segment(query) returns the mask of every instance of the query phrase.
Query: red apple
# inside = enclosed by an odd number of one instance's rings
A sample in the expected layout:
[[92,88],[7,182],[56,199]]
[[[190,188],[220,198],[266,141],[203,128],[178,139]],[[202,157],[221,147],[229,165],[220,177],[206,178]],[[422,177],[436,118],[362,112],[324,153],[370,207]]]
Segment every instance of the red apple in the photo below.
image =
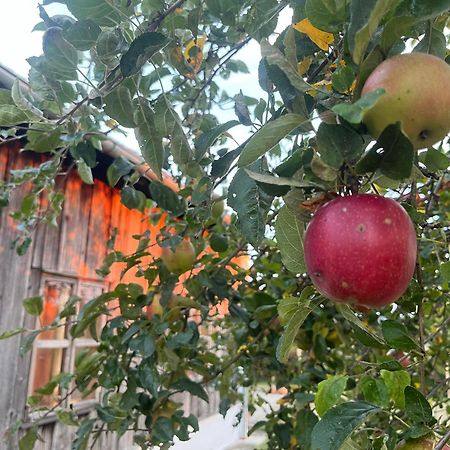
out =
[[414,226],[406,211],[392,199],[369,194],[360,194],[351,196],[339,197],[327,203],[318,210],[309,224],[305,233],[304,242],[305,264],[312,281],[321,294],[334,301],[364,306],[370,308],[379,308],[396,301],[405,291],[413,275],[416,261],[417,244]]

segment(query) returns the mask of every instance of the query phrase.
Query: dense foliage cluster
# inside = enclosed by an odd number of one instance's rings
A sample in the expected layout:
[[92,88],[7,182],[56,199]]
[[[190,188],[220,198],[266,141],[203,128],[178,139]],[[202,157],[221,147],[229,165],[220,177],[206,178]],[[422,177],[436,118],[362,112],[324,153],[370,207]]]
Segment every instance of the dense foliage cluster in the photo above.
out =
[[[450,181],[447,138],[429,148],[416,150],[397,122],[385,128],[374,145],[363,122],[364,115],[384,94],[382,89],[360,96],[367,77],[384,60],[401,52],[419,51],[447,58],[447,25],[450,5],[447,0],[174,0],[60,0],[68,9],[67,15],[49,15],[52,0],[40,6],[43,55],[30,57],[29,90],[17,81],[11,91],[0,91],[1,142],[26,137],[25,148],[51,156],[41,167],[18,170],[1,186],[0,200],[4,206],[15,187],[29,181],[33,187],[14,216],[21,224],[15,244],[19,253],[26,253],[38,221],[54,222],[64,200],[55,189],[55,178],[69,166],[87,183],[93,183],[92,170],[103,141],[122,129],[135,133],[143,158],[158,179],[168,172],[181,188],[177,193],[155,179],[146,194],[134,187],[143,171],[119,157],[107,171],[111,186],[121,182],[123,203],[159,220],[162,212],[169,214],[158,241],[174,250],[183,242],[192,242],[197,259],[170,271],[160,258],[142,265],[142,260],[152,253],[148,234],[136,237],[136,251],[128,256],[112,249],[99,273],[106,276],[112,264],[121,263],[147,281],[148,289],[125,283],[89,302],[72,322],[71,336],[81,336],[88,327],[94,334],[97,317],[107,315],[107,323],[98,335],[98,351],[80,358],[73,374],[62,374],[30,399],[30,406],[39,405],[39,397],[73,381],[83,393],[102,387],[101,401],[91,416],[80,423],[70,410],[59,410],[60,421],[78,428],[73,450],[86,449],[99,432],[135,430],[137,443],[144,449],[155,446],[168,449],[175,436],[184,441],[199,426],[195,417],[185,415],[173,394],[186,391],[207,401],[206,385],[215,386],[221,393],[221,414],[240,399],[239,387],[250,387],[250,409],[265,402],[264,393],[275,387],[286,391],[277,408],[254,426],[267,431],[269,449],[311,449],[366,448],[393,450],[400,441],[432,435],[442,439],[450,425],[448,346]],[[414,277],[402,299],[379,310],[353,310],[349,305],[333,303],[319,294],[307,277],[303,257],[303,232],[313,213],[331,198],[359,193],[384,194],[401,203],[415,224],[420,249]],[[250,70],[266,97],[253,99],[251,91],[231,96],[221,88],[221,81]],[[257,70],[239,59],[239,51],[254,39],[260,44],[262,57]],[[240,144],[233,141],[233,127],[247,127],[249,139]],[[281,12],[292,11],[292,23],[275,34]],[[223,123],[220,108],[233,105],[237,119]],[[31,428],[22,440],[23,449],[32,449],[37,429]],[[25,302],[28,312],[40,315],[42,298]],[[72,297],[58,319],[72,315],[78,299]],[[229,301],[229,314],[220,314],[212,307]],[[48,196],[48,208],[40,211],[39,194]],[[37,333],[26,334],[24,348],[29,349]],[[147,313],[152,301],[163,307],[156,313]],[[220,210],[220,199],[227,199],[226,216]],[[438,96],[441,87],[426,79]],[[180,278],[180,271],[193,266]]]

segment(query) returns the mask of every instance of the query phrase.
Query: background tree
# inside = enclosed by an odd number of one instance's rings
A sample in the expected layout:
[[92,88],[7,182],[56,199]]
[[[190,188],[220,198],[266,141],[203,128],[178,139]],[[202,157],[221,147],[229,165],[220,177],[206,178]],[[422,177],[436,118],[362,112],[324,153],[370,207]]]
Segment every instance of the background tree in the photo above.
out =
[[[10,94],[1,91],[0,122],[3,142],[26,134],[27,149],[51,154],[51,160],[35,169],[15,174],[2,188],[1,199],[5,205],[14,187],[32,181],[32,195],[13,216],[22,224],[15,244],[19,253],[26,253],[38,220],[50,220],[58,214],[63,200],[54,189],[56,177],[71,160],[85,182],[92,183],[93,152],[113,130],[133,129],[144,159],[158,178],[167,170],[181,187],[177,193],[155,180],[150,186],[149,198],[134,188],[139,171],[122,171],[120,159],[108,171],[112,185],[123,179],[122,201],[127,206],[149,212],[154,203],[168,214],[159,239],[162,246],[175,250],[181,242],[191,242],[196,252],[195,269],[181,280],[179,272],[193,266],[172,267],[157,259],[144,267],[140,260],[151,253],[145,233],[138,240],[136,252],[128,256],[112,250],[100,272],[107,275],[110,265],[121,261],[148,281],[148,291],[134,284],[122,284],[85,305],[71,329],[72,337],[80,336],[101,314],[111,314],[99,336],[98,352],[85,355],[72,374],[52,380],[50,388],[73,379],[82,393],[101,386],[105,392],[93,416],[79,423],[70,413],[59,417],[78,426],[74,449],[87,448],[88,438],[109,429],[121,433],[133,429],[142,448],[155,445],[169,446],[175,436],[183,440],[198,426],[195,417],[187,417],[171,397],[183,390],[206,399],[205,385],[212,384],[220,390],[222,414],[239,398],[238,385],[252,388],[251,407],[265,401],[259,394],[270,384],[287,389],[279,408],[254,426],[268,431],[268,449],[319,449],[357,448],[394,449],[399,441],[435,435],[441,449],[449,435],[448,402],[449,209],[448,140],[418,151],[395,123],[383,131],[374,146],[363,123],[364,114],[385,94],[379,90],[360,96],[367,77],[383,60],[405,51],[421,51],[446,59],[449,0],[365,0],[178,0],[170,4],[162,0],[61,0],[71,15],[50,17],[45,10],[49,0],[40,5],[43,55],[30,58],[29,92],[16,82]],[[303,261],[303,230],[314,212],[329,199],[356,193],[370,192],[391,197],[402,204],[414,222],[419,242],[419,254],[414,279],[400,301],[379,310],[356,311],[323,298],[312,286]],[[231,98],[220,88],[220,80],[251,69],[238,59],[239,52],[252,38],[260,42],[262,58],[254,77],[267,96],[255,99],[249,91]],[[434,79],[416,80],[415,95],[424,90],[445,99],[450,95]],[[212,192],[226,192],[231,219],[223,220]],[[292,25],[274,35],[280,12],[292,9]],[[239,146],[231,138],[237,124],[248,127],[249,138]],[[233,103],[237,120],[221,122],[220,108]],[[229,315],[211,314],[211,307],[229,300]],[[37,434],[33,427],[22,440],[23,448],[32,448]],[[43,212],[32,199],[45,192],[50,206]],[[153,301],[163,307],[159,314],[146,311]],[[241,255],[250,255],[250,267],[235,262]],[[212,329],[213,346],[199,331]],[[176,284],[183,283],[182,295],[172,299]],[[40,393],[30,398],[30,405],[38,403]],[[435,111],[419,110],[417,115],[430,115]],[[111,312],[118,300],[119,314]]]

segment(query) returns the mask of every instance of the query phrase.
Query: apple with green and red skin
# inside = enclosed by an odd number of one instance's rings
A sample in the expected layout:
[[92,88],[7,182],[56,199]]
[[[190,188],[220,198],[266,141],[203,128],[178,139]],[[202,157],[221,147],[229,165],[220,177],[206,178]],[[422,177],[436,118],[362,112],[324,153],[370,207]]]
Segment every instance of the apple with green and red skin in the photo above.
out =
[[[430,437],[425,437],[427,438],[412,439],[400,444],[395,450],[434,450],[436,443],[434,439]],[[443,450],[450,450],[450,447],[446,444],[443,448]]]
[[450,130],[450,67],[444,60],[429,54],[417,52],[409,54],[400,54],[387,59],[375,68],[366,81],[362,90],[362,96],[382,87],[385,91],[373,107],[365,113],[363,120],[372,136],[377,138],[388,125],[400,122],[403,130],[413,144],[416,149],[425,148],[443,139]]
[[172,295],[169,300],[168,304],[165,309],[161,303],[161,293],[156,293],[153,298],[150,304],[146,306],[145,310],[145,314],[148,319],[152,318],[156,315],[162,317],[166,309],[169,312],[168,317],[172,320],[179,318],[181,314],[181,307],[177,306],[179,297],[175,295]]
[[334,301],[372,308],[380,308],[397,300],[405,291],[414,273],[417,249],[416,235],[413,223],[404,209],[392,199],[370,194],[361,194],[351,196],[339,197],[327,203],[316,212],[308,226],[304,238],[304,250],[306,267],[311,280],[321,294]]
[[164,264],[168,270],[174,273],[183,273],[189,270],[193,267],[195,260],[196,254],[195,249],[191,242],[188,238],[184,238],[176,247],[173,251],[171,247],[161,247],[161,258]]

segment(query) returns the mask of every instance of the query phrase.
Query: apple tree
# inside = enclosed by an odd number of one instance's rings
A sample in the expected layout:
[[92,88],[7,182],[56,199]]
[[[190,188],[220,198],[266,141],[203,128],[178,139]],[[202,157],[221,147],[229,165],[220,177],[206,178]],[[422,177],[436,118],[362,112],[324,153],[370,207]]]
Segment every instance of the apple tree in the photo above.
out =
[[[446,0],[175,0],[57,0],[68,8],[66,14],[52,14],[54,0],[43,1],[36,32],[43,32],[43,55],[29,57],[29,90],[17,82],[10,92],[1,92],[0,117],[1,143],[26,135],[26,149],[47,153],[50,162],[1,183],[1,202],[7,204],[10,193],[23,182],[32,182],[32,193],[53,198],[45,212],[27,200],[13,216],[21,223],[15,244],[19,254],[28,251],[37,220],[52,220],[62,207],[54,181],[69,160],[85,182],[92,183],[92,152],[115,132],[135,134],[142,156],[155,176],[146,195],[134,187],[142,172],[117,159],[109,170],[112,185],[122,179],[124,204],[148,214],[155,205],[167,219],[158,239],[166,254],[143,266],[141,260],[152,253],[146,233],[138,237],[134,254],[125,255],[112,249],[98,273],[106,274],[119,261],[147,281],[148,289],[126,282],[90,301],[73,321],[71,335],[80,336],[101,314],[109,317],[98,338],[99,349],[70,374],[52,380],[50,388],[73,379],[83,395],[101,387],[101,401],[89,417],[80,421],[67,409],[59,417],[77,429],[73,449],[86,449],[103,431],[133,432],[140,448],[169,448],[175,437],[184,441],[199,427],[196,417],[186,416],[173,395],[185,391],[207,400],[206,386],[214,386],[221,394],[220,413],[240,400],[239,386],[250,388],[250,412],[267,401],[264,393],[276,388],[285,392],[277,406],[252,428],[266,431],[268,449],[312,449],[367,448],[392,450],[406,440],[411,445],[427,440],[441,450],[449,437],[449,255],[450,183],[447,133],[450,129],[450,73],[447,44],[450,2]],[[223,80],[238,80],[241,73],[250,73],[263,96],[246,91],[223,89]],[[239,53],[254,44],[262,53],[258,67],[248,66]],[[38,433],[33,427],[22,437],[22,449],[32,449]],[[307,227],[318,210],[326,224],[315,235]],[[176,192],[157,180],[169,173],[180,187]],[[330,220],[324,214],[344,199],[345,205]],[[228,314],[214,314],[214,307],[228,301]],[[30,408],[37,404],[43,391],[30,397]],[[383,297],[387,283],[396,294]],[[370,209],[368,199],[375,200],[378,208]]]

